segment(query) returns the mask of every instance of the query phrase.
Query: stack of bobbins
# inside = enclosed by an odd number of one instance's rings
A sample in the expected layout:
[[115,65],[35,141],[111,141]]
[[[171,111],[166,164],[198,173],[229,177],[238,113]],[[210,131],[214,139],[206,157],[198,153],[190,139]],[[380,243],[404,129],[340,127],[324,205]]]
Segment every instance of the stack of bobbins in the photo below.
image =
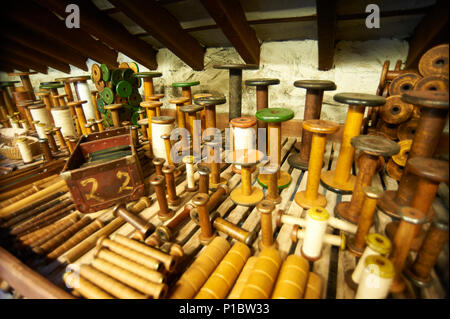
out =
[[307,210],[305,230],[303,231],[298,229],[298,225],[293,226],[292,237],[293,242],[297,242],[298,238],[303,240],[301,251],[302,256],[311,261],[316,261],[320,259],[322,255],[322,248],[324,243],[326,243],[340,247],[341,249],[345,249],[346,243],[346,237],[342,231],[341,236],[326,234],[326,230],[328,225],[329,213],[324,208],[318,207],[314,207]]
[[[320,116],[324,91],[329,91],[336,90],[336,86],[334,82],[325,80],[299,80],[294,82],[294,86],[297,87],[306,89],[305,106],[303,120],[304,121],[316,119],[320,119]],[[301,137],[301,141],[295,144],[295,147],[300,153],[289,156],[288,161],[291,166],[303,170],[307,170],[309,165],[311,144],[312,136],[311,132],[302,129]]]
[[[431,158],[415,157],[408,161],[407,168],[408,173],[412,174],[418,178],[413,196],[410,203],[410,207],[418,209],[424,213],[428,222],[431,222],[434,218],[435,213],[433,209],[431,209],[433,201],[436,195],[440,183],[448,183],[449,179],[449,166],[448,162]],[[411,245],[411,251],[417,252],[422,245],[426,232],[422,230],[416,234]],[[393,239],[398,228],[399,223],[398,221],[394,221],[386,225],[385,232],[390,239]]]
[[313,119],[314,120],[307,120],[302,123],[303,131],[307,131],[311,133],[312,137],[310,144],[310,158],[308,161],[308,173],[306,189],[307,190],[296,193],[294,198],[296,203],[300,206],[307,209],[314,207],[326,207],[327,201],[324,195],[318,193],[319,190],[320,178],[326,143],[327,135],[337,132],[339,128],[338,124],[330,121]]
[[195,192],[198,190],[198,186],[196,183],[194,175],[194,158],[192,155],[188,155],[183,157],[183,163],[185,164],[186,170],[186,180],[187,182],[186,191],[191,192]]
[[365,244],[366,246],[362,253],[356,266],[354,269],[350,269],[345,272],[345,280],[347,284],[351,289],[356,290],[361,278],[362,273],[365,267],[365,260],[368,256],[375,255],[381,255],[388,258],[391,251],[392,245],[390,240],[386,237],[380,234],[376,233],[370,233],[365,238]]
[[[388,259],[380,255],[370,255],[364,261],[364,269],[362,272],[359,285],[355,295],[355,299],[384,299],[388,296],[390,287],[392,284],[395,274],[395,269],[392,262]],[[374,282],[379,283],[374,286]]]
[[59,107],[55,107],[51,109],[52,116],[55,122],[55,126],[61,128],[61,132],[64,137],[73,136],[77,136],[76,131],[71,112],[68,106],[63,106]]
[[357,224],[364,200],[364,188],[371,185],[372,180],[376,173],[383,169],[385,163],[384,158],[391,156],[399,152],[400,148],[397,143],[380,136],[364,135],[359,135],[351,139],[351,144],[355,149],[360,151],[360,155],[358,159],[359,165],[359,170],[356,178],[351,201],[343,201],[336,205],[334,211],[337,216],[355,224]]
[[[248,117],[238,117],[240,118],[235,118],[230,121],[232,136],[232,140],[233,149],[238,151],[243,150],[252,150],[256,149],[256,139],[254,127],[256,123],[256,119]],[[232,164],[232,168],[233,172],[240,175],[240,166]],[[253,166],[253,171],[257,167]]]
[[259,188],[252,186],[251,173],[251,167],[256,165],[258,163],[264,158],[264,154],[257,150],[242,150],[240,151],[232,151],[227,154],[227,161],[241,166],[241,186],[236,188],[231,192],[230,197],[233,202],[239,205],[248,206],[253,206],[259,203],[264,197],[263,191]]
[[213,68],[218,69],[225,69],[229,70],[229,99],[228,97],[229,105],[229,121],[235,118],[241,117],[242,103],[242,70],[256,70],[260,67],[255,64],[225,64],[223,65],[214,65]]
[[[268,87],[271,85],[277,85],[280,83],[279,79],[261,78],[257,78],[259,79],[254,79],[246,80],[245,83],[248,86],[256,86],[256,101],[257,111],[264,109],[269,108],[269,100]],[[266,136],[265,140],[267,141],[267,123],[262,121],[257,121],[257,130],[260,128],[264,128],[265,130],[264,135]],[[258,135],[259,135],[259,131],[257,131]]]
[[354,157],[355,150],[351,144],[351,139],[360,134],[365,108],[368,106],[381,106],[385,104],[385,99],[379,96],[366,94],[354,93],[340,93],[333,96],[335,101],[342,103],[348,104],[348,110],[346,120],[344,126],[342,140],[335,170],[326,171],[321,174],[321,182],[324,187],[334,192],[344,194],[351,194],[354,188],[357,177],[351,174],[352,165]]
[[[266,108],[268,109],[263,109],[256,112],[256,118],[261,121],[266,122],[268,126],[268,133],[267,152],[270,162],[281,166],[281,140],[282,134],[281,127],[281,123],[289,120],[294,117],[294,113],[292,110],[284,108]],[[278,188],[281,189],[288,187],[292,179],[289,173],[280,169],[278,173]],[[258,174],[257,181],[262,187],[267,188],[270,176],[266,174]]]
[[[422,113],[418,127],[409,153],[407,162],[414,157],[432,157],[436,150],[438,145],[440,136],[447,120],[448,110],[448,92],[418,91],[414,91],[403,94],[402,98],[405,102],[420,106]],[[402,175],[397,191],[388,190],[383,193],[382,197],[378,202],[378,207],[381,211],[390,216],[395,218],[399,218],[398,214],[400,207],[410,205],[411,200],[417,184],[417,176],[409,173],[406,170]]]
[[[169,164],[169,158],[166,150],[166,146],[164,140],[160,136],[166,135],[170,135],[174,126],[175,117],[167,116],[151,117],[150,115],[151,119],[151,131],[148,133],[149,139],[151,142],[152,152],[155,157],[160,157],[165,159]],[[150,128],[150,122],[149,125]]]

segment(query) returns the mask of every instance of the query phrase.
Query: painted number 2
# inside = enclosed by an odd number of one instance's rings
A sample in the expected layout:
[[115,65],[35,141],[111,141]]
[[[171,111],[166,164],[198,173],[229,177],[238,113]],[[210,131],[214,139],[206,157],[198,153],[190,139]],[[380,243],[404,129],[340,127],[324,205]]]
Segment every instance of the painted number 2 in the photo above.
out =
[[119,193],[125,190],[131,190],[134,188],[128,185],[130,181],[130,176],[128,172],[120,171],[118,171],[116,175],[118,179],[122,179],[122,177],[125,177],[125,179],[118,191]]
[[96,195],[95,194],[98,188],[98,183],[96,179],[94,178],[88,178],[84,180],[79,183],[84,187],[88,185],[88,184],[92,184],[92,186],[91,190],[89,194],[86,194],[86,199],[88,200],[93,199],[103,202],[104,200]]

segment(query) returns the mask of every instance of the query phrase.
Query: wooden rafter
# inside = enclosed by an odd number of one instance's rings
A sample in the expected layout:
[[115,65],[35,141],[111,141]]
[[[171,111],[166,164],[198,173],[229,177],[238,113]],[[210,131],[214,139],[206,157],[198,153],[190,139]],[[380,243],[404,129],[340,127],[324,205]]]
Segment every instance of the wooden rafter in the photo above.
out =
[[6,40],[0,37],[0,42],[2,43],[2,47],[0,47],[0,52],[5,51],[3,52],[13,54],[19,56],[44,65],[48,66],[65,73],[70,73],[70,67],[69,65],[54,58],[44,54],[31,48],[26,47],[12,41]]
[[4,61],[6,63],[13,65],[21,66],[26,69],[32,69],[36,71],[41,73],[46,74],[48,73],[48,69],[47,66],[40,64],[35,63],[23,58],[15,57],[17,56],[5,55],[0,55],[0,60]]
[[8,4],[8,14],[9,18],[26,27],[39,33],[55,39],[62,44],[75,49],[85,56],[89,57],[97,61],[108,64],[112,67],[117,67],[117,53],[98,41],[93,39],[89,34],[80,29],[74,28],[70,29],[66,27],[65,22],[56,17],[52,12],[30,0],[24,0],[20,2],[12,2]]
[[334,58],[334,54],[336,27],[336,0],[316,0],[317,19],[318,41],[318,70],[330,70],[333,66]]
[[0,61],[0,71],[7,72],[7,73],[12,72],[14,72],[14,69],[18,70],[22,72],[25,72],[29,69],[22,69],[22,67],[20,66],[16,66],[6,63],[2,61]]
[[439,44],[439,42],[448,42],[448,16],[449,4],[448,0],[437,0],[435,5],[431,7],[416,28],[410,41],[410,45],[406,65],[407,69],[416,67],[421,56],[430,48],[435,45]]
[[239,54],[246,63],[253,64],[259,64],[260,56],[260,44],[256,36],[255,30],[251,28],[246,18],[245,13],[239,1],[240,0],[229,0],[225,1],[219,0],[201,0],[202,4],[212,17]]
[[137,0],[133,1],[111,0],[109,1],[123,12],[123,13],[136,22],[136,23],[170,50],[189,66],[196,70],[203,70],[204,48],[200,45],[196,39],[183,30],[178,21],[163,7],[154,0]]
[[[133,36],[126,30],[124,26],[97,8],[91,1],[85,0],[81,0],[76,2],[80,9],[80,25],[81,29],[101,40],[118,51],[123,53],[132,59],[151,69],[157,69],[156,52],[152,46],[141,39]],[[63,17],[67,16],[65,10],[66,6],[73,2],[66,0],[33,0],[46,8],[54,11],[59,15]]]
[[62,61],[66,63],[71,64],[85,71],[89,71],[86,62],[87,58],[77,51],[64,45],[53,39],[43,35],[27,29],[11,21],[8,22],[9,28],[8,32],[4,32],[3,36],[11,41],[17,42],[24,46],[32,48],[40,52]]

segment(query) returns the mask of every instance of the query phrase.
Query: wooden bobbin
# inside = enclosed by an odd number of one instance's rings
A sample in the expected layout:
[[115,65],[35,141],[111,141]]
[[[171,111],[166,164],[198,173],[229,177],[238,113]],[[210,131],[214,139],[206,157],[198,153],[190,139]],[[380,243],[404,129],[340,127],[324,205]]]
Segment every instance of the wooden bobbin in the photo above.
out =
[[274,289],[272,293],[272,299],[302,299],[304,295],[307,283],[307,279],[309,274],[309,264],[308,260],[300,256],[293,255],[289,255],[283,263],[280,270]]
[[162,173],[164,174],[166,183],[166,187],[168,196],[167,202],[168,201],[169,206],[177,206],[179,205],[181,201],[181,197],[180,197],[176,194],[175,177],[174,173],[176,169],[174,165],[164,165],[162,169]]
[[12,115],[17,109],[17,108],[13,99],[12,100],[13,95],[12,91],[15,89],[14,84],[20,82],[18,81],[2,81],[0,84],[0,92],[1,96],[3,99],[2,101],[6,108],[7,113],[8,115]]
[[[201,132],[203,135],[203,133],[206,128],[206,111],[203,107],[203,109],[200,113],[201,128]],[[211,97],[214,95],[210,93],[197,93],[193,95],[193,100],[206,97]],[[185,117],[187,117],[187,114],[185,114]]]
[[276,248],[278,247],[278,243],[273,240],[272,216],[272,212],[276,206],[270,201],[266,200],[261,200],[256,207],[260,214],[261,234],[261,238],[258,243],[259,249],[263,249],[271,247]]
[[199,174],[199,184],[198,193],[202,193],[209,194],[209,179],[210,169],[206,166],[202,165],[198,165],[197,170]]
[[156,236],[162,241],[165,242],[172,241],[177,229],[186,221],[190,214],[194,206],[190,204],[186,204],[182,212],[178,214],[169,222],[167,224],[158,226],[155,231]]
[[[245,81],[246,86],[256,86],[256,101],[257,111],[260,110],[265,109],[269,107],[269,100],[268,87],[271,85],[277,85],[280,83],[280,79],[269,78],[259,78],[255,79],[251,79]],[[261,128],[265,128],[265,136],[266,136],[265,140],[267,141],[267,123],[259,120],[257,123],[257,129]]]
[[199,105],[188,105],[179,108],[181,112],[187,115],[186,126],[189,132],[192,137],[192,145],[190,145],[193,151],[194,161],[197,162],[201,160],[201,123],[198,123],[197,118],[197,113],[203,110],[203,106]]
[[84,126],[86,129],[87,134],[92,134],[93,132],[93,126],[95,126],[95,123],[89,122],[84,125]]
[[44,161],[46,162],[50,162],[54,160],[54,157],[52,153],[48,143],[48,139],[44,138],[39,138],[38,142],[39,142],[42,153],[44,157]]
[[[426,215],[427,222],[433,221],[435,212],[431,209],[433,201],[436,196],[438,188],[440,183],[448,183],[449,179],[449,169],[447,161],[438,160],[430,158],[418,157],[414,157],[408,161],[406,169],[411,174],[413,174],[418,177],[416,188],[410,203],[411,207],[418,209]],[[414,234],[415,236],[411,246],[411,250],[417,252],[420,248],[423,242],[426,233],[423,230]],[[394,237],[400,223],[395,221],[390,223],[386,227],[386,234],[391,239]]]
[[111,112],[111,116],[113,121],[113,124],[115,128],[119,128],[121,125],[120,126],[120,121],[119,110],[123,108],[123,104],[119,103],[115,103],[117,104],[112,104],[106,105],[104,106],[105,110],[109,110]]
[[64,281],[68,287],[72,287],[74,292],[88,299],[114,299],[114,297],[105,291],[98,287],[88,280],[81,276],[77,275],[73,272],[66,272],[63,276]]
[[64,93],[64,94],[55,95],[54,98],[58,100],[59,107],[60,106],[66,105],[66,100],[65,100],[67,96],[68,95]]
[[303,299],[322,299],[323,282],[322,281],[321,277],[313,272],[310,272],[309,274],[305,292]]
[[[173,166],[175,167],[172,159],[171,152],[172,145],[170,139],[170,134],[163,134],[159,137],[164,141],[164,145],[165,153],[167,159],[168,165]],[[179,170],[175,169],[174,168],[174,172],[175,176],[179,176],[181,173]]]
[[353,93],[339,93],[334,96],[334,100],[338,102],[348,104],[349,106],[343,132],[343,136],[337,161],[336,169],[324,172],[321,176],[321,184],[327,189],[337,193],[346,194],[351,194],[354,188],[356,180],[356,176],[352,175],[351,171],[355,150],[351,143],[352,138],[360,134],[361,126],[364,114],[365,107],[370,106],[381,106],[385,104],[385,98],[376,95]]
[[50,97],[52,101],[53,107],[62,106],[65,104],[61,105],[60,102],[56,96],[60,95],[59,94],[58,89],[64,87],[64,84],[63,84],[59,82],[48,82],[50,83],[41,84],[40,87],[41,89],[45,89],[49,91],[50,93]]
[[59,150],[55,140],[53,134],[54,133],[53,128],[49,127],[45,132],[47,139],[49,143],[50,148],[52,152],[57,153]]
[[278,250],[272,247],[270,247],[262,250],[258,256],[255,264],[242,292],[239,297],[241,299],[269,299],[276,281],[279,270],[281,266],[282,260]]
[[420,75],[414,72],[406,72],[408,73],[403,73],[396,77],[392,80],[389,86],[389,95],[392,96],[396,95],[400,95],[408,91],[415,89],[415,84],[421,79]]
[[[362,251],[356,250],[357,255],[359,258],[358,262],[355,268],[349,269],[345,272],[345,280],[347,284],[351,289],[356,290],[359,283],[360,283],[361,275],[364,269],[364,264],[365,260],[368,256],[375,255],[381,255],[388,258],[392,248],[392,244],[390,240],[386,237],[380,234],[376,233],[371,233],[365,236],[363,247],[365,248]],[[350,251],[354,253],[355,249],[356,237],[352,242],[352,250],[350,250],[350,240],[348,246]]]
[[[420,106],[422,111],[422,115],[408,157],[408,161],[415,157],[432,157],[436,150],[439,142],[440,136],[447,120],[448,110],[448,93],[443,92],[425,91],[414,91],[403,94],[402,98],[405,102]],[[385,213],[395,218],[399,218],[398,212],[400,207],[409,205],[414,193],[417,182],[417,177],[406,170],[402,175],[398,190],[385,191],[382,197],[378,202],[378,208]]]
[[[362,273],[360,283],[355,295],[355,299],[384,299],[388,296],[390,287],[392,284],[395,273],[395,268],[392,262],[385,257],[378,255],[371,255],[366,258],[364,262],[364,269]],[[373,283],[377,281],[377,285]]]
[[385,169],[388,175],[392,178],[397,181],[400,181],[404,171],[404,168],[395,163],[392,159],[389,159],[386,165]]
[[[209,214],[215,210],[223,200],[225,200],[226,196],[229,194],[229,190],[228,186],[224,185],[220,185],[216,191],[212,193],[206,205],[206,208]],[[191,218],[196,222],[198,223],[198,212],[196,208],[193,208],[190,213]]]
[[18,73],[8,73],[8,76],[19,76],[21,80],[22,84],[25,89],[25,90],[29,92],[30,96],[33,100],[37,100],[36,99],[34,92],[34,89],[31,83],[30,77],[28,76],[39,73],[37,72],[20,72]]
[[229,121],[237,117],[241,117],[242,101],[242,70],[255,70],[259,68],[259,66],[255,64],[224,64],[222,65],[214,65],[213,68],[218,69],[225,69],[229,70],[229,99],[228,97],[229,105]]
[[252,186],[251,173],[251,167],[254,166],[264,158],[264,154],[257,150],[235,150],[227,154],[227,161],[241,166],[241,186],[236,188],[231,192],[230,197],[233,202],[239,205],[248,206],[253,206],[259,203],[264,197],[263,191],[259,188]]
[[154,94],[154,87],[153,78],[161,77],[163,73],[157,72],[138,72],[133,75],[137,78],[141,78],[143,79],[144,93],[144,100],[146,101],[150,101],[150,97]]
[[73,102],[74,100],[74,98],[73,93],[71,88],[70,83],[72,83],[70,80],[71,77],[66,77],[68,78],[55,78],[55,81],[60,81],[64,83],[64,90],[67,95],[67,101],[69,102]]
[[163,158],[159,158],[157,157],[153,159],[152,162],[155,167],[155,174],[160,176],[164,176],[162,170],[162,168],[165,162],[165,159]]
[[191,82],[176,82],[172,83],[172,86],[175,87],[181,87],[182,91],[182,92],[181,96],[189,99],[186,101],[184,105],[191,105],[192,103],[192,94],[191,87],[199,85],[201,83],[198,81],[193,81]]
[[[305,88],[306,90],[305,107],[303,121],[314,119],[320,119],[320,116],[324,91],[336,90],[336,86],[334,82],[325,80],[299,80],[294,82],[294,87]],[[307,170],[310,156],[310,152],[312,136],[310,132],[302,130],[301,141],[295,144],[295,148],[299,151],[299,154],[293,154],[288,159],[289,164],[294,167],[300,169]]]
[[362,152],[359,161],[359,170],[356,179],[351,201],[343,201],[336,205],[334,211],[337,216],[357,225],[364,200],[364,188],[371,185],[374,176],[376,172],[383,168],[384,165],[379,166],[379,157],[389,157],[399,152],[400,148],[398,144],[385,138],[379,136],[361,135],[352,138],[351,143],[354,148]]
[[80,130],[83,135],[87,134],[87,131],[84,125],[87,123],[86,120],[83,110],[82,105],[88,101],[77,101],[75,102],[71,102],[66,104],[71,108],[74,108],[76,115],[77,120]]
[[440,75],[449,78],[449,44],[442,44],[434,47],[430,49],[424,53],[419,61],[418,67],[419,71],[422,76],[435,75]]
[[[162,94],[155,94],[149,97],[149,101],[161,102],[160,101],[160,99],[164,97],[166,95]],[[161,106],[163,105],[157,105],[155,109],[156,116],[161,116]]]
[[281,203],[281,197],[279,194],[277,182],[278,178],[279,166],[275,164],[271,164],[269,163],[268,165],[264,166],[264,173],[270,175],[269,182],[267,190],[267,194],[265,199],[271,201],[275,204],[277,204]]
[[394,70],[389,70],[390,62],[389,60],[386,60],[383,65],[378,88],[377,92],[377,96],[378,95],[386,97],[384,94],[382,94],[385,89],[389,86],[392,80],[400,75],[405,71],[401,70],[402,62],[401,60],[397,60]]
[[208,246],[200,252],[200,253],[186,271],[182,274],[180,278],[174,285],[171,291],[170,299],[188,299],[193,298],[200,289],[223,258],[230,248],[228,241],[222,237],[216,236]]
[[165,187],[165,182],[164,184],[165,179],[164,176],[160,175],[155,175],[150,178],[150,183],[154,188],[155,192],[158,202],[159,206],[159,210],[157,213],[159,219],[163,221],[172,218],[175,212],[171,209],[169,209],[167,201]]
[[[148,119],[145,118],[145,114],[146,112],[144,109],[140,108],[137,112],[139,115],[138,125],[142,126],[141,127],[141,132],[143,141],[148,139],[147,133]],[[146,123],[146,124],[143,123],[144,119]]]
[[170,135],[173,129],[175,118],[171,116],[158,116],[152,117],[151,122],[152,131],[151,140],[152,153],[158,157],[162,157],[166,159],[169,164],[172,161],[170,153],[171,146],[169,142],[170,142]]
[[149,101],[145,101],[140,103],[141,107],[146,110],[148,124],[147,129],[147,138],[150,143],[150,147],[152,144],[152,137],[151,122],[152,118],[156,116],[156,108],[161,106],[162,104],[161,102]]
[[405,282],[401,275],[405,265],[411,246],[413,240],[415,235],[426,221],[426,215],[419,210],[414,208],[405,206],[401,208],[399,214],[401,218],[400,224],[395,234],[393,242],[393,249],[390,258],[395,268],[395,277],[389,290],[394,293],[401,293],[405,288]]
[[417,81],[415,85],[414,90],[419,91],[424,91],[428,90],[435,91],[444,91],[444,92],[449,90],[449,79],[438,75],[430,75],[424,77],[418,81]]
[[186,126],[185,115],[180,111],[180,107],[182,107],[189,99],[186,97],[180,97],[182,98],[178,98],[170,99],[168,103],[175,104],[176,108],[176,122],[179,128],[186,128]]
[[146,221],[137,215],[132,213],[126,209],[124,204],[117,204],[113,209],[113,213],[115,217],[120,217],[130,224],[146,238],[147,237],[155,230],[155,226],[151,223]]
[[[252,127],[257,123],[256,119],[251,117],[239,117],[234,119],[229,122],[233,129],[229,131],[231,136],[230,138],[231,142],[230,149],[233,150],[252,149],[256,149],[256,141],[254,131]],[[233,164],[232,167],[232,171],[237,174],[240,174],[240,167]],[[257,167],[252,167],[253,171]]]
[[[216,107],[217,105],[221,105],[226,103],[226,101],[225,97],[218,97],[213,96],[209,97],[204,97],[193,100],[195,104],[203,106],[205,110],[205,121],[206,119],[205,128],[206,130],[211,129],[217,129],[216,120]],[[214,135],[214,132],[207,132],[207,136]]]
[[254,231],[250,232],[236,225],[221,217],[218,212],[214,212],[211,216],[212,225],[217,231],[221,232],[230,237],[249,246],[251,246],[255,239],[257,235]]
[[432,280],[430,275],[436,263],[441,252],[449,238],[448,225],[448,221],[444,221],[443,219],[435,219],[430,226],[425,237],[422,245],[415,259],[405,270],[405,274],[413,284],[419,287],[426,287],[430,285]]
[[233,246],[227,253],[214,271],[202,287],[195,297],[195,299],[224,299],[233,286],[234,283],[249,257],[251,253],[250,248],[240,242],[236,242]]
[[59,143],[59,147],[64,150],[68,148],[68,147],[64,138],[61,132],[61,127],[54,127],[53,130],[57,137]]
[[232,289],[229,294],[228,293],[227,299],[239,299],[239,297],[250,275],[257,260],[257,257],[253,256],[252,256],[247,259],[247,261],[244,266]]
[[[40,97],[41,97],[42,102],[44,103],[47,110],[50,115],[51,115],[51,109],[53,106],[52,102],[50,98],[50,93],[48,92],[39,92],[35,94]],[[53,120],[53,117],[50,118]],[[64,105],[66,105],[65,103]]]
[[184,156],[182,160],[186,167],[186,177],[187,183],[186,188],[185,188],[187,192],[197,192],[199,188],[197,184],[196,183],[194,176],[194,157],[190,155],[186,156]]
[[222,160],[221,159],[221,142],[217,142],[211,138],[206,138],[205,146],[206,146],[207,159],[205,164],[209,166],[210,170],[209,181],[209,190],[215,190],[221,185],[226,185],[227,181],[225,178],[220,176],[221,164]]
[[365,239],[368,233],[373,222],[374,215],[376,210],[376,206],[377,200],[381,197],[382,193],[381,189],[369,186],[365,186],[363,190],[364,194],[364,198],[363,203],[360,214],[358,220],[358,227],[355,236],[351,237],[348,243],[348,248],[350,252],[359,257],[361,256],[364,250],[365,244]]
[[413,109],[413,105],[408,103],[403,102],[400,95],[392,95],[386,98],[386,103],[381,109],[380,115],[383,121],[389,124],[399,124],[407,121],[412,115]]
[[[294,117],[294,113],[292,110],[284,108],[266,108],[268,109],[263,109],[256,112],[256,118],[261,121],[268,123],[268,137],[267,152],[270,162],[281,166],[281,140],[282,134],[281,127],[281,123],[289,120]],[[289,173],[280,169],[278,179],[278,188],[281,189],[288,187],[292,179]],[[270,175],[264,174],[258,174],[257,181],[262,187],[267,188]]]
[[392,160],[398,165],[403,167],[407,164],[406,163],[412,144],[413,140],[402,140],[397,143],[400,147],[400,151],[396,154],[392,156]]
[[214,238],[217,234],[213,231],[208,211],[206,205],[208,201],[209,197],[206,193],[199,193],[193,197],[192,202],[196,206],[198,214],[199,224],[200,222],[201,233],[199,237],[201,244],[206,245],[210,243]]
[[312,120],[307,120],[302,123],[303,130],[311,133],[312,137],[310,147],[310,158],[312,159],[307,162],[309,167],[306,190],[296,193],[294,198],[296,203],[300,206],[307,209],[314,207],[325,207],[327,203],[326,197],[318,193],[320,181],[320,177],[326,144],[327,135],[337,132],[339,128],[339,124],[329,121],[324,120],[310,119]]

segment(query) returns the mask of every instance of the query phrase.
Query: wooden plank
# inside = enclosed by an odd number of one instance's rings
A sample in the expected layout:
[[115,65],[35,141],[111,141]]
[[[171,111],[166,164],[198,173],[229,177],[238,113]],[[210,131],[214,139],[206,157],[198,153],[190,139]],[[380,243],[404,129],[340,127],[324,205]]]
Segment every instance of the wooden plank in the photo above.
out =
[[11,55],[0,55],[0,60],[7,64],[15,65],[20,66],[27,69],[32,69],[40,73],[47,74],[48,72],[47,68],[45,65],[39,64],[34,63],[29,60],[23,58],[19,58],[15,56]]
[[170,13],[170,12],[161,5],[157,1],[151,0],[123,1],[119,0],[111,0],[110,2],[125,13],[124,14],[133,20],[149,34],[160,42],[188,65],[197,71],[203,70],[204,64],[204,49],[197,40],[182,28],[180,24]]
[[202,4],[228,39],[245,62],[251,64],[259,64],[260,58],[260,45],[255,32],[250,26],[246,19],[245,13],[239,1],[235,0],[222,1],[220,0],[201,0]]
[[336,27],[336,1],[334,0],[330,1],[326,0],[316,0],[317,19],[318,39],[318,70],[330,70],[333,66],[334,54]]
[[[115,49],[123,53],[130,58],[143,65],[148,68],[153,70],[157,68],[156,53],[152,46],[141,39],[133,36],[126,30],[124,26],[100,10],[90,1],[79,1],[77,4],[80,10],[80,25],[81,29],[99,39]],[[66,6],[71,3],[69,0],[33,0],[37,3],[55,12],[62,17],[67,17],[65,10]]]

